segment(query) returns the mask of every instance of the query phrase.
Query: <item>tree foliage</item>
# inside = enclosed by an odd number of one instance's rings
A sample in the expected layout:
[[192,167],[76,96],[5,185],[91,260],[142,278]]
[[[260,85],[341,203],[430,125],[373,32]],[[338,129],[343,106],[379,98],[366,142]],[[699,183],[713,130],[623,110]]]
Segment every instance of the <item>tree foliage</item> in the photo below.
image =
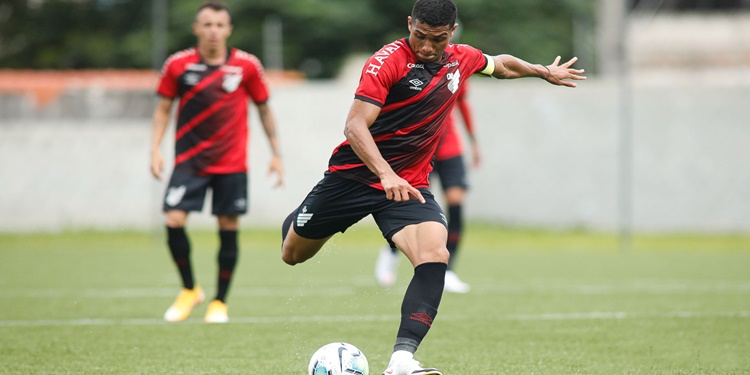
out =
[[[44,1],[4,0],[0,8],[0,68],[51,69],[146,68],[152,65],[153,44],[152,31],[152,0],[48,0]],[[228,0],[234,26],[230,44],[253,53],[263,59],[263,22],[270,17],[277,17],[283,24],[283,53],[284,69],[305,70],[310,76],[325,77],[334,76],[347,56],[353,53],[372,53],[384,44],[407,35],[407,19],[413,2],[401,0],[260,0],[252,1]],[[460,42],[471,44],[491,54],[509,53],[533,62],[550,62],[557,54],[569,58],[575,50],[576,32],[594,33],[591,29],[576,27],[576,23],[593,26],[595,0],[535,0],[513,1],[479,0],[455,0],[459,8]],[[199,1],[184,1],[170,0],[167,9],[168,30],[167,47],[169,53],[193,46],[195,42],[191,27]]]

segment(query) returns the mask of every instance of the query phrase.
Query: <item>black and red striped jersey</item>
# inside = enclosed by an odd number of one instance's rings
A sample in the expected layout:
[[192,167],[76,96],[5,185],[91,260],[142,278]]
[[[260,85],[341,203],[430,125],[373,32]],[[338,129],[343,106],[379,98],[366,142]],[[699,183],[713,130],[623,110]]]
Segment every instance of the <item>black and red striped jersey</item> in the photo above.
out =
[[[417,188],[429,186],[428,174],[432,169],[432,162],[444,124],[455,102],[459,88],[471,75],[486,68],[487,60],[481,51],[471,46],[459,44],[450,44],[446,47],[441,62],[427,63],[420,62],[405,38],[386,45],[368,59],[362,71],[360,82],[355,94],[355,99],[365,101],[381,107],[381,112],[369,129],[381,154],[399,176]],[[335,148],[329,161],[328,172],[338,173],[345,177],[357,180],[379,189],[383,189],[379,179],[357,156],[347,140]]]
[[[466,105],[466,93],[469,82],[467,79],[459,89],[457,93],[456,103],[453,110],[450,115],[446,118],[443,132],[439,140],[435,156],[435,160],[443,160],[453,158],[463,154],[463,144],[461,139],[460,130],[458,127],[457,112],[461,111],[461,105]],[[470,135],[472,134],[473,126],[470,115],[469,118],[464,120],[465,126]]]
[[178,117],[175,133],[175,169],[189,168],[199,174],[223,174],[244,172],[248,171],[247,154],[249,133],[248,122],[248,99],[252,99],[256,104],[268,101],[269,93],[262,66],[259,60],[253,55],[237,49],[230,49],[226,62],[219,66],[205,65],[195,47],[174,54],[167,59],[163,67],[157,91],[158,95],[169,98],[179,97]]

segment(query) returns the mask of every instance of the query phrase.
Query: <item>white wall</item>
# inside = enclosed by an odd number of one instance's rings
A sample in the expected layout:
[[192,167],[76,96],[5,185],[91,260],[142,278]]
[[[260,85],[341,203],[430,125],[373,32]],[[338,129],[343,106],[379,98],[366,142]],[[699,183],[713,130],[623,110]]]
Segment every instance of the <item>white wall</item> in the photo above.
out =
[[[472,187],[466,206],[466,218],[516,225],[562,228],[577,227],[612,230],[618,225],[618,111],[619,90],[614,81],[589,80],[576,89],[554,87],[536,79],[505,81],[474,79],[470,95],[475,111],[476,123],[485,163],[470,175]],[[66,106],[80,106],[75,109],[48,108],[47,114],[27,115],[22,111],[0,118],[0,232],[92,228],[115,229],[141,229],[161,227],[160,203],[163,186],[149,174],[150,113],[155,102],[150,92],[130,93],[124,109],[112,104],[122,102],[122,95],[87,91],[67,95],[87,100],[68,100]],[[657,85],[633,79],[633,135],[634,139],[633,212],[635,230],[647,231],[750,232],[750,121],[750,85]],[[271,190],[273,181],[265,177],[269,151],[256,114],[252,118],[251,165],[251,214],[242,219],[245,226],[277,226],[322,176],[332,149],[343,139],[343,123],[353,96],[354,82],[332,81],[275,87],[271,104],[277,115],[287,175],[287,188]],[[193,226],[213,227],[213,218],[205,213],[190,217]],[[104,114],[90,108],[114,108]],[[162,148],[171,156],[171,141]]]

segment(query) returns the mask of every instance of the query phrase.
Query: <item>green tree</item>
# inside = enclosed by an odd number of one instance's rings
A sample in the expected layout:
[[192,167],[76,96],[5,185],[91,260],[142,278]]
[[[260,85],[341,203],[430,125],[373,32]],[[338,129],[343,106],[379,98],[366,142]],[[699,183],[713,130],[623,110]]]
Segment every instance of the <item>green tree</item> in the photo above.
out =
[[[146,69],[152,66],[152,3],[148,0],[49,0],[33,3],[22,0],[5,0],[0,7],[0,68],[57,69],[133,68]],[[263,24],[268,17],[277,17],[283,24],[284,69],[303,70],[313,77],[331,77],[336,74],[345,58],[351,53],[373,53],[384,44],[408,35],[406,22],[413,2],[401,0],[258,0],[253,1],[227,0],[235,28],[229,44],[263,57]],[[490,53],[510,53],[530,61],[547,62],[556,55],[573,56],[576,22],[586,25],[594,25],[594,0],[526,0],[522,1],[459,0],[460,42],[471,44]],[[168,54],[190,47],[196,42],[191,27],[199,1],[173,1],[168,2]]]

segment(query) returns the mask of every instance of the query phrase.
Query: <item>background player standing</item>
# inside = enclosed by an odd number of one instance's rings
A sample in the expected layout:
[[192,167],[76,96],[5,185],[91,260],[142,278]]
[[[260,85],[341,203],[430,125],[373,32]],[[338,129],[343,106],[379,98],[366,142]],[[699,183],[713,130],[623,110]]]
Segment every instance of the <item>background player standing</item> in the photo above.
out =
[[[460,242],[463,232],[463,204],[468,187],[467,176],[463,155],[463,147],[457,125],[456,112],[459,113],[468,135],[470,141],[472,156],[472,167],[478,167],[481,159],[479,148],[475,137],[472,110],[467,95],[469,79],[458,90],[455,108],[446,120],[445,128],[439,142],[430,179],[439,178],[444,195],[447,208],[448,230],[447,248],[450,254],[444,285],[445,291],[456,293],[466,293],[470,290],[470,286],[459,278],[455,272],[455,264]],[[384,246],[379,253],[375,267],[375,278],[381,286],[388,287],[392,286],[396,282],[399,259],[398,249],[388,246]]]
[[428,189],[431,162],[444,126],[457,97],[456,92],[472,74],[479,73],[503,79],[539,77],[553,84],[576,87],[570,80],[583,80],[582,71],[570,68],[576,58],[560,65],[560,56],[549,66],[531,64],[509,55],[490,56],[469,45],[449,44],[456,26],[456,5],[450,0],[417,0],[407,21],[409,36],[386,45],[366,61],[343,132],[347,138],[333,150],[326,173],[298,207],[282,223],[282,261],[291,265],[302,263],[314,256],[335,233],[344,231],[367,215],[372,215],[386,240],[404,253],[414,266],[414,275],[404,295],[398,332],[392,355],[384,375],[441,375],[435,368],[423,368],[413,355],[434,322],[442,296],[448,259],[446,217]]
[[181,278],[183,289],[163,316],[166,321],[174,322],[187,319],[193,307],[204,301],[204,293],[194,280],[190,256],[190,244],[185,228],[188,212],[202,210],[207,188],[212,190],[212,214],[217,216],[219,230],[218,273],[217,294],[209,305],[204,320],[208,322],[227,322],[228,316],[225,301],[237,260],[238,250],[238,217],[248,210],[248,174],[247,155],[249,131],[248,126],[248,98],[256,105],[272,152],[269,172],[278,174],[278,186],[283,186],[283,169],[276,134],[275,118],[268,104],[269,93],[261,63],[255,56],[240,50],[227,47],[227,40],[233,30],[228,9],[222,2],[208,1],[199,7],[192,29],[197,38],[197,46],[171,55],[164,64],[157,92],[160,97],[153,116],[153,128],[151,150],[151,173],[160,180],[165,161],[159,147],[169,123],[173,100],[179,96],[177,125],[175,133],[175,165],[168,185],[163,204],[166,220],[168,246]]

